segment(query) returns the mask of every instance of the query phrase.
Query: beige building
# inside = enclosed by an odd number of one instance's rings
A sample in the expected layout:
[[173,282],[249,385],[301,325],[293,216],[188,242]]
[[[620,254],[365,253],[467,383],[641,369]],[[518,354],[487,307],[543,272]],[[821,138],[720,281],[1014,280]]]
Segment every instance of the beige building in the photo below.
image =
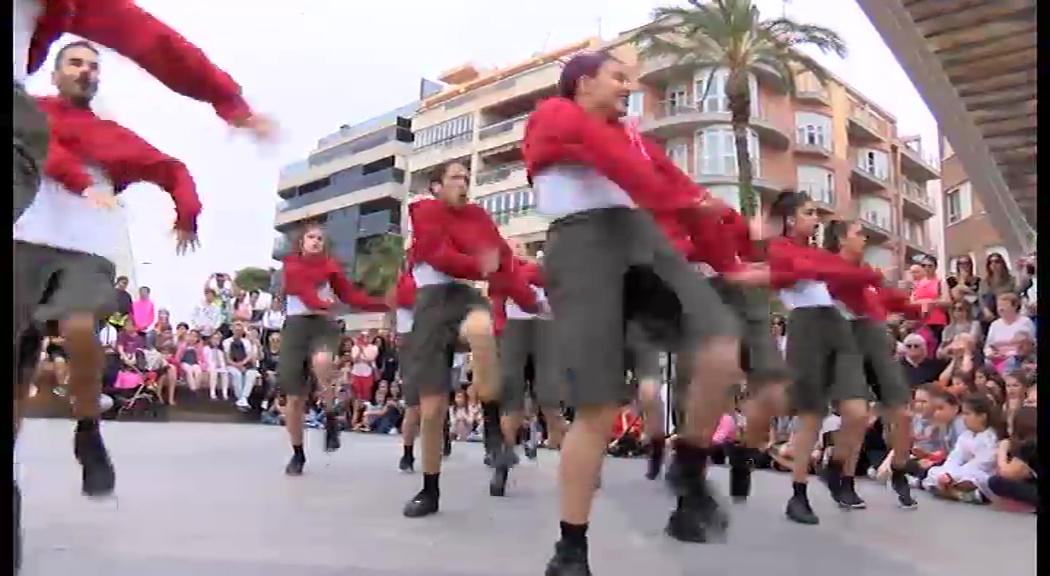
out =
[[[549,223],[535,212],[535,197],[526,180],[521,149],[525,120],[538,101],[554,94],[562,62],[576,52],[603,47],[637,69],[638,85],[628,102],[629,115],[638,117],[641,130],[665,145],[669,157],[697,182],[731,203],[737,204],[735,153],[724,94],[725,74],[656,60],[639,62],[628,32],[608,42],[593,38],[496,70],[483,70],[467,63],[448,71],[439,78],[448,88],[422,101],[413,119],[414,141],[409,161],[411,192],[424,191],[428,170],[444,162],[460,161],[472,168],[471,197],[492,215],[506,236],[540,247]],[[777,77],[758,75],[752,78],[753,104],[752,157],[756,170],[756,183],[764,205],[786,186],[804,190],[820,202],[826,213],[860,218],[871,237],[868,260],[885,269],[903,269],[913,258],[939,254],[938,197],[927,191],[939,177],[938,161],[922,148],[919,138],[899,136],[895,118],[846,84],[836,81],[825,87],[811,78],[801,78],[802,91],[793,99]],[[713,83],[704,94],[708,77]]]

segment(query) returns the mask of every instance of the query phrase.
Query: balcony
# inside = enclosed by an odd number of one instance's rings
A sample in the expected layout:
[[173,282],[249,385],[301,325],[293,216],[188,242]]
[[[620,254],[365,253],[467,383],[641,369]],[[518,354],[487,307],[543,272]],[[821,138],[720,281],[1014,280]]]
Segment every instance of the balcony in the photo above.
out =
[[909,177],[920,182],[938,179],[941,173],[937,167],[940,163],[935,156],[927,153],[922,149],[920,139],[907,140],[899,147],[901,154],[901,171]]
[[875,245],[888,241],[892,235],[892,220],[889,214],[883,211],[864,206],[862,204],[858,215],[861,223],[865,230],[869,242]]
[[475,175],[475,182],[470,195],[476,197],[482,197],[499,191],[528,185],[526,171],[524,162],[513,162],[478,171]]
[[936,257],[937,253],[936,247],[928,240],[924,228],[912,225],[908,222],[904,222],[902,238],[905,246],[905,256],[906,262],[912,262],[925,257],[932,256]]
[[858,191],[867,192],[883,191],[890,186],[890,177],[888,169],[868,161],[858,153],[856,159],[851,168],[851,175],[850,180],[853,185]]
[[815,104],[825,106],[831,106],[830,98],[827,89],[820,85],[814,81],[818,85],[803,87],[799,85],[796,89],[795,100],[809,104]]
[[[697,131],[712,125],[730,125],[732,120],[729,111],[709,111],[695,105],[681,105],[668,101],[660,102],[659,112],[654,115],[644,118],[640,125],[640,130],[644,133],[666,140],[684,136],[691,136]],[[792,139],[788,129],[777,125],[770,120],[763,107],[759,105],[754,107],[749,125],[757,134],[761,142],[777,149],[784,150],[789,147]]]
[[469,157],[471,154],[474,140],[472,131],[427,146],[413,151],[411,158],[411,168],[413,172],[424,171],[440,164]]
[[934,216],[936,212],[933,202],[924,186],[908,180],[902,180],[900,184],[903,211],[906,216],[920,220],[925,220]]
[[289,199],[278,203],[276,213],[275,224],[280,225],[305,219],[314,218],[336,209],[359,204],[383,198],[391,198],[402,199],[405,194],[405,171],[399,168],[389,168],[377,172],[334,182],[319,190]]
[[884,141],[886,137],[884,133],[886,122],[875,114],[866,106],[851,101],[848,122],[848,136],[852,139],[862,142]]
[[478,130],[478,139],[482,146],[487,147],[498,146],[507,143],[519,140],[523,138],[524,130],[524,126],[530,114],[526,113],[512,118],[495,122],[483,127]]

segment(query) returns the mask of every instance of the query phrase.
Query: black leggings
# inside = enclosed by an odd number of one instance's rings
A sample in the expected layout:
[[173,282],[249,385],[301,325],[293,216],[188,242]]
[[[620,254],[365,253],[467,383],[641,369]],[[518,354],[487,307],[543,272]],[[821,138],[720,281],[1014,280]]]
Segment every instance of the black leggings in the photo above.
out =
[[999,497],[1023,503],[1030,506],[1039,507],[1038,485],[1034,482],[1021,480],[1008,479],[998,475],[993,475],[988,480],[988,488],[991,493]]

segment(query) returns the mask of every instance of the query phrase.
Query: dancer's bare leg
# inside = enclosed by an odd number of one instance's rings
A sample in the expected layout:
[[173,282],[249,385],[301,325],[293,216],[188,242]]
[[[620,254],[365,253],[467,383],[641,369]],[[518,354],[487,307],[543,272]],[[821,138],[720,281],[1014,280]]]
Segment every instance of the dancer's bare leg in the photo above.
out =
[[99,426],[99,399],[101,394],[102,374],[105,356],[96,334],[97,323],[94,313],[77,312],[71,314],[59,324],[65,342],[64,346],[69,357],[69,386],[74,416],[77,422],[75,437],[75,454],[83,469],[82,492],[89,496],[104,496],[112,493],[115,486],[115,473],[101,436]]

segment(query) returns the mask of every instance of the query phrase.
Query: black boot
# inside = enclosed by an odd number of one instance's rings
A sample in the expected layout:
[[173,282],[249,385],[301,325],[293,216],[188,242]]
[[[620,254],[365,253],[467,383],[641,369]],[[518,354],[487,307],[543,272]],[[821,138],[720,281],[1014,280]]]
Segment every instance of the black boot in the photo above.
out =
[[423,480],[424,485],[422,490],[413,497],[405,506],[403,512],[404,516],[410,518],[420,518],[434,514],[439,511],[439,474],[429,474],[423,473]]
[[866,509],[866,502],[857,494],[855,486],[855,478],[852,476],[843,476],[841,482],[838,502],[841,507],[849,509]]
[[826,486],[833,500],[841,507],[848,508],[848,504],[844,503],[842,499],[843,468],[841,463],[832,457],[823,469],[819,471],[819,477]]
[[751,489],[751,476],[754,465],[755,450],[744,446],[733,445],[728,448],[730,488],[730,496],[734,501],[743,502],[749,497]]
[[509,476],[509,470],[518,463],[518,458],[513,447],[504,445],[496,449],[492,455],[492,464],[493,472],[489,487],[490,496],[497,497],[503,497],[505,494],[507,481]]
[[544,576],[591,576],[592,572],[589,567],[586,543],[582,545],[574,545],[567,543],[564,539],[556,542],[554,555],[547,564]]
[[819,518],[813,510],[808,499],[806,483],[796,483],[793,486],[794,493],[788,502],[785,512],[788,518],[797,523],[809,525],[814,525],[819,524]]
[[337,451],[341,448],[341,436],[336,416],[333,412],[328,412],[325,416],[325,422],[324,431],[325,435],[324,446],[324,451],[329,453]]
[[399,462],[399,471],[409,473],[414,472],[414,461],[413,446],[409,445],[403,447],[403,454]]
[[708,456],[706,449],[681,442],[676,447],[674,462],[674,474],[668,473],[668,482],[678,497],[676,507],[669,518],[665,533],[679,541],[700,543],[723,540],[729,524],[728,516],[715,497],[711,486],[706,479],[706,467]]
[[82,468],[82,494],[91,497],[104,497],[112,494],[115,487],[115,471],[100,433],[98,420],[92,419],[83,419],[78,421],[74,439],[74,454]]
[[13,484],[13,569],[16,576],[20,571],[22,556],[21,508],[21,491],[16,481]]
[[893,468],[891,472],[891,486],[893,490],[897,495],[899,506],[904,509],[914,509],[918,507],[918,503],[911,494],[911,488],[906,473],[902,470]]
[[665,453],[665,438],[654,438],[651,442],[647,465],[647,470],[645,476],[648,480],[654,480],[658,478],[663,468]]
[[289,476],[301,476],[306,462],[305,454],[301,445],[297,446],[293,446],[293,454],[285,469],[285,474]]

